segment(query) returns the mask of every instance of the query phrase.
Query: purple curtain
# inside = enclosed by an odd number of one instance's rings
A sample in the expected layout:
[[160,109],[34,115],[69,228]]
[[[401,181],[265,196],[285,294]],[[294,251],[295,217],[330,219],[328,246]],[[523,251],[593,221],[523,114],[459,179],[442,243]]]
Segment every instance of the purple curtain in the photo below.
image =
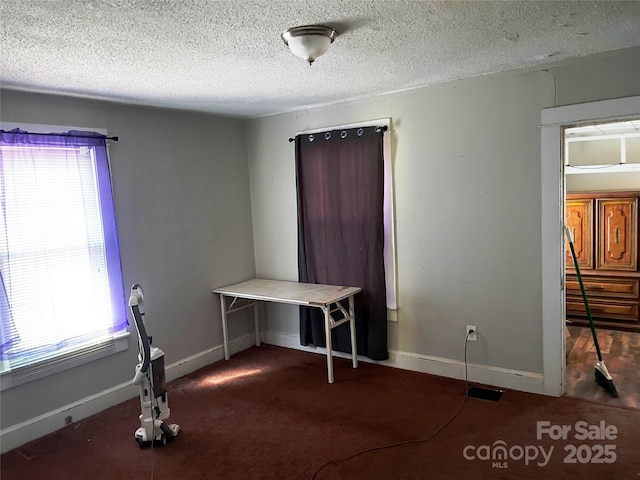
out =
[[19,336],[16,330],[12,314],[2,273],[2,269],[0,267],[0,317],[1,321],[0,328],[0,359],[4,359],[5,357],[4,353],[8,350],[13,347],[15,341],[19,340]]
[[[46,147],[92,147],[95,157],[95,167],[99,197],[99,205],[104,236],[106,263],[113,316],[111,332],[122,332],[127,328],[126,305],[124,294],[111,184],[105,136],[92,132],[71,131],[66,133],[46,134],[29,133],[17,129],[0,132],[0,146],[23,146],[28,156],[28,149]],[[0,310],[2,314],[0,334],[0,358],[7,358],[7,352],[19,339],[11,312],[11,299],[7,296],[9,276],[2,274],[0,278]],[[44,345],[37,349],[20,353],[20,355],[38,354],[58,350],[66,346],[67,342],[51,345]],[[0,257],[0,273],[5,270],[10,271],[11,263],[10,254],[3,262]],[[2,154],[0,152],[0,182],[4,182]],[[5,196],[0,194],[0,208],[6,213]],[[82,309],[81,299],[82,285],[78,285],[79,299],[78,309]],[[68,339],[75,342],[80,339]],[[0,193],[5,192],[3,187]]]
[[[388,360],[385,276],[383,252],[384,238],[383,204],[384,196],[383,134],[373,127],[357,129],[341,130],[311,135],[296,136],[296,163],[298,218],[298,261],[300,282],[362,287],[363,291],[355,296],[356,325],[358,354],[377,360]],[[301,344],[325,347],[324,322],[320,309],[300,307]],[[349,323],[332,330],[332,346],[339,351],[351,353]]]

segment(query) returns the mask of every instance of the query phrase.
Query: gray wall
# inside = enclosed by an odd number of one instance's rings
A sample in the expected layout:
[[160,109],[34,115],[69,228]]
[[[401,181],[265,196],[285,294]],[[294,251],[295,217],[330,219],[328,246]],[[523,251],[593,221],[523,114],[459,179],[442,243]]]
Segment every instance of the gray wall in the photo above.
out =
[[624,173],[617,173],[597,174],[581,175],[577,174],[571,175],[567,175],[566,180],[566,188],[567,192],[580,192],[597,191],[620,190],[636,190],[640,189],[640,173],[636,172],[626,172]]
[[[68,98],[8,91],[1,91],[2,121],[104,128],[121,139],[110,144],[112,177],[126,298],[132,283],[141,283],[145,292],[146,323],[155,345],[164,350],[166,364],[181,360],[222,343],[219,304],[210,292],[212,288],[246,279],[254,275],[254,266],[248,170],[246,159],[245,123],[240,120]],[[138,350],[134,326],[128,350],[101,360],[2,392],[1,427],[7,427],[129,381],[133,375]],[[241,322],[232,325],[231,335],[236,336],[248,327]]]
[[[300,131],[387,117],[392,118],[396,211],[398,297],[398,323],[389,323],[389,347],[399,357],[462,361],[465,325],[476,324],[481,340],[470,348],[470,362],[498,371],[505,369],[537,373],[543,372],[541,264],[543,255],[541,239],[540,113],[546,107],[640,94],[640,49],[636,48],[549,66],[539,70],[483,77],[450,84],[255,119],[249,122],[248,145],[256,267],[258,276],[297,280],[294,147],[286,140]],[[298,332],[296,310],[271,305],[268,310],[268,331],[276,338],[295,337]]]

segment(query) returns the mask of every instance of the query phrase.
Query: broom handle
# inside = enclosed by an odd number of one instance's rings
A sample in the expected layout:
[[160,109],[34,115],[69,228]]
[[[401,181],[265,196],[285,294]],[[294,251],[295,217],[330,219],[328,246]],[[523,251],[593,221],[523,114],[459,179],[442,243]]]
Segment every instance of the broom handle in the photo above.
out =
[[567,226],[565,226],[565,231],[568,241],[580,287],[582,296],[584,302],[587,315],[595,346],[597,354],[598,360],[602,362],[602,358],[596,333],[590,309],[578,263],[574,248],[574,247],[570,232]]

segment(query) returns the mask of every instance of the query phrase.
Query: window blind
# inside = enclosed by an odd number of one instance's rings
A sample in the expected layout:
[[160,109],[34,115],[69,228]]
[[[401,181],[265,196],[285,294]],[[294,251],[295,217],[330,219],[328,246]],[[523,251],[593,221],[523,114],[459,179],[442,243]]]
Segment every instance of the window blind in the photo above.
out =
[[[51,145],[0,144],[0,258],[2,314],[2,358],[12,371],[37,363],[60,362],[60,356],[77,356],[80,352],[108,346],[116,333],[126,330],[121,277],[105,148],[102,159],[96,153],[100,146],[68,144],[56,145],[55,139],[47,139]],[[105,189],[105,170],[108,178]]]

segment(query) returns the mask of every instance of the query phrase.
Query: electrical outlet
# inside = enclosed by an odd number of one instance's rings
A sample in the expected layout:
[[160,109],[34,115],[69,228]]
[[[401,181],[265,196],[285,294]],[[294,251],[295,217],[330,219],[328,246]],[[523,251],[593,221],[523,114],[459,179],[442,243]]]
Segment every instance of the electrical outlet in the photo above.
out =
[[477,331],[476,326],[468,325],[466,327],[467,340],[470,341],[477,341]]

